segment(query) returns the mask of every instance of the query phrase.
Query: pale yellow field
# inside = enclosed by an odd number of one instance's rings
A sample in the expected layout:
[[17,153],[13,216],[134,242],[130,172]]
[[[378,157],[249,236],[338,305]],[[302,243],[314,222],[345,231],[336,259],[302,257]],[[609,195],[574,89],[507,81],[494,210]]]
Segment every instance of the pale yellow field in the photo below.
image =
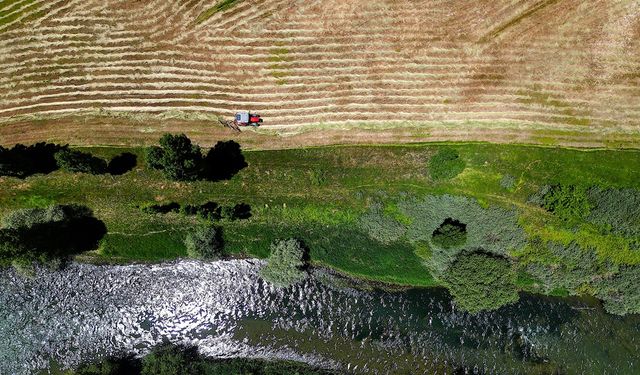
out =
[[[516,0],[243,0],[199,23],[199,16],[217,3],[213,1],[183,0],[0,0],[0,144],[44,138],[91,144],[131,144],[154,139],[165,127],[190,132],[206,141],[229,135],[219,130],[211,131],[217,115],[230,116],[237,110],[250,109],[262,114],[266,122],[261,132],[316,138],[306,143],[439,140],[446,139],[568,144],[590,146],[640,147],[640,1]],[[262,135],[253,133],[243,136],[258,145]]]

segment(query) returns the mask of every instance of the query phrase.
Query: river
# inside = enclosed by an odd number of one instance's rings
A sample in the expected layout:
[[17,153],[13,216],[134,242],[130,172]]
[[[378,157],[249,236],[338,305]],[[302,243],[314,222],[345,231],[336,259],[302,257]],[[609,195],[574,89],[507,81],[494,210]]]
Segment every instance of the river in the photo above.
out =
[[596,304],[581,300],[522,295],[520,302],[493,312],[472,315],[455,310],[448,295],[443,289],[413,289],[400,292],[355,288],[347,281],[324,271],[316,271],[302,284],[279,290],[260,279],[258,272],[262,262],[251,260],[213,262],[183,261],[154,265],[102,266],[73,263],[63,271],[38,270],[35,279],[25,279],[8,270],[0,270],[0,374],[29,374],[56,364],[66,368],[107,355],[144,354],[155,345],[166,341],[197,345],[203,354],[218,357],[249,357],[297,360],[324,367],[365,374],[444,374],[463,366],[484,374],[543,374],[555,371],[561,374],[640,374],[640,316],[619,317],[607,314]]

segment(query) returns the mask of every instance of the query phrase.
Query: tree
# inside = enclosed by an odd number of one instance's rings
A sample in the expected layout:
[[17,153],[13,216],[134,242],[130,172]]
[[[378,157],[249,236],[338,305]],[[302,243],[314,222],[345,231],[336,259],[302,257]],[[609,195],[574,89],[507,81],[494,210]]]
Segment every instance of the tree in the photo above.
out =
[[64,149],[55,154],[55,158],[60,168],[69,172],[75,173],[102,174],[106,173],[107,169],[107,164],[105,160],[95,157],[89,153],[85,153],[80,151]]
[[448,218],[432,233],[432,243],[444,249],[448,249],[456,247],[461,247],[465,245],[467,238],[466,224],[460,222],[460,221]]
[[160,147],[153,147],[147,150],[147,159],[149,167],[162,170],[164,174],[168,179],[180,181],[190,181],[198,178],[202,163],[202,156],[200,147],[196,145],[192,144],[191,140],[184,134],[175,135],[165,134],[160,140]]
[[587,190],[585,187],[570,185],[555,185],[547,188],[547,192],[542,196],[542,206],[562,219],[572,225],[580,223],[586,219],[590,212],[590,205],[587,196]]
[[185,244],[188,256],[192,258],[205,260],[214,259],[219,259],[223,257],[224,244],[222,232],[222,228],[210,225],[206,226],[201,226],[186,235]]
[[297,239],[289,239],[287,240],[280,240],[271,244],[270,250],[271,252],[266,265],[261,270],[261,274],[264,279],[274,284],[278,287],[286,287],[302,281],[305,277],[304,267],[306,266],[306,251],[302,244]]
[[515,284],[516,276],[509,261],[505,258],[481,252],[473,252],[471,253],[461,253],[444,274],[443,281],[453,296],[456,304],[462,309],[472,313],[476,313],[485,310],[493,310],[505,305],[516,302],[519,298]]
[[201,374],[200,369],[198,352],[196,347],[184,347],[170,344],[161,346],[155,349],[148,355],[142,359],[142,366],[141,375],[196,375]]
[[447,180],[455,177],[465,169],[465,163],[463,159],[461,159],[457,151],[451,148],[442,148],[429,160],[429,169],[431,177],[435,180]]
[[240,144],[232,140],[227,141],[220,141],[212,148],[208,152],[204,160],[203,178],[214,181],[225,180],[229,179],[239,172],[239,171],[248,166],[242,153]]

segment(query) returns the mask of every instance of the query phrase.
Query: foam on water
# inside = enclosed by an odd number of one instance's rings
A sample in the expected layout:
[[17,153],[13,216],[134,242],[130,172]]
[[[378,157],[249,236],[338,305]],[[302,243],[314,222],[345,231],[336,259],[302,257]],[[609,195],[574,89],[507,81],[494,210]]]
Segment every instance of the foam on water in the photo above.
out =
[[640,345],[640,317],[614,317],[581,302],[529,296],[524,296],[518,304],[492,312],[473,316],[456,310],[445,292],[439,289],[410,290],[405,292],[365,291],[337,285],[326,272],[317,272],[300,285],[280,290],[261,280],[258,274],[261,261],[234,260],[210,263],[187,261],[156,265],[101,266],[73,264],[61,273],[40,269],[35,279],[24,279],[10,270],[0,271],[0,374],[26,374],[49,366],[51,359],[66,368],[104,356],[132,353],[143,356],[151,348],[165,341],[197,345],[204,354],[217,357],[235,356],[299,360],[329,368],[349,369],[358,373],[397,373],[405,371],[440,373],[453,366],[467,366],[488,373],[543,372],[559,368],[568,373],[640,373],[637,356]]

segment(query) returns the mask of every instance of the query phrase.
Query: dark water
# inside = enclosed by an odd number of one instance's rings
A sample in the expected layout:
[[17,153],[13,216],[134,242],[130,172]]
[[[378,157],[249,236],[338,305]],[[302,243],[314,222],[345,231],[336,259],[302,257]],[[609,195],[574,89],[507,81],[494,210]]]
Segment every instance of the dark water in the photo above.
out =
[[486,374],[640,374],[640,316],[618,317],[604,313],[599,306],[576,300],[523,296],[518,304],[493,312],[474,316],[455,310],[446,292],[438,289],[411,290],[406,292],[364,291],[344,286],[344,282],[322,272],[317,272],[301,285],[278,291],[258,277],[259,261],[237,261],[206,263],[189,261],[160,265],[100,266],[74,264],[63,272],[40,271],[36,280],[24,280],[9,270],[0,271],[0,374],[26,374],[49,366],[51,360],[67,367],[103,356],[130,353],[142,354],[163,341],[198,345],[204,354],[220,357],[241,356],[299,360],[329,368],[347,369],[356,373],[403,374],[451,374],[456,367],[464,366]]

